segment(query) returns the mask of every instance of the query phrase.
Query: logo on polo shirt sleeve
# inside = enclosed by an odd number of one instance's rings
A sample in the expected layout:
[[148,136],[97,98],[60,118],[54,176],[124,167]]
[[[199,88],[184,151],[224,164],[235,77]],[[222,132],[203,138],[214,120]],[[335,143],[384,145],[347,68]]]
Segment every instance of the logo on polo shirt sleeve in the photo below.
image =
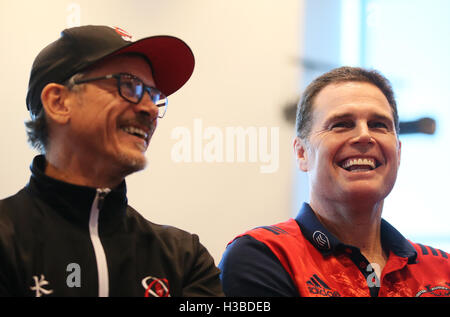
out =
[[416,297],[449,297],[450,295],[450,283],[446,282],[446,286],[441,285],[432,287],[431,285],[427,285],[426,284],[425,289],[419,291],[415,296]]
[[319,231],[315,231],[312,236],[314,242],[318,248],[325,250],[330,250],[331,248],[329,240],[327,236],[323,232]]

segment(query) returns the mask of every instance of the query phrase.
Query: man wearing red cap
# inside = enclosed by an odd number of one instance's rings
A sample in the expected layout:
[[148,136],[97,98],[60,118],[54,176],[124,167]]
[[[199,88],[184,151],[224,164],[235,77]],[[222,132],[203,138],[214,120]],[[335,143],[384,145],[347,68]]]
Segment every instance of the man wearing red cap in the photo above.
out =
[[181,40],[170,36],[153,36],[131,43],[130,35],[121,29],[102,26],[84,26],[64,30],[60,38],[42,50],[33,62],[27,97],[27,106],[32,118],[27,124],[30,143],[43,153],[33,160],[31,167],[32,175],[28,184],[15,195],[0,201],[0,296],[222,296],[219,273],[210,254],[199,242],[198,236],[173,227],[157,225],[148,221],[127,204],[125,176],[144,168],[146,164],[145,154],[159,119],[165,115],[168,96],[183,86],[192,74],[194,67],[194,57],[189,47]]

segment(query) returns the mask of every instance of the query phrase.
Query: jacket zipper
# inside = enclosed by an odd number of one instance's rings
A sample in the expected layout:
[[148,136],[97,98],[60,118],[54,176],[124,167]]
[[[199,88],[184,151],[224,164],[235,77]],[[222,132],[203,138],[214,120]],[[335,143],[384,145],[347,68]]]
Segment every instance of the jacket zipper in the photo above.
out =
[[93,203],[91,207],[89,223],[89,230],[91,241],[93,245],[94,250],[96,259],[98,276],[98,297],[107,297],[109,294],[109,283],[108,270],[105,252],[99,236],[98,227],[99,213],[103,205],[104,198],[111,190],[107,188],[102,189],[98,187]]

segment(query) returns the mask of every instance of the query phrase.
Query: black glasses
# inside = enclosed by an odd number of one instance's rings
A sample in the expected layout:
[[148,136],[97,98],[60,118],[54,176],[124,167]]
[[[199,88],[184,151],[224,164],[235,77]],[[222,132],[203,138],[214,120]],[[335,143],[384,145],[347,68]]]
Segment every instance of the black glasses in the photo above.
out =
[[138,104],[142,99],[144,95],[145,91],[147,91],[149,95],[151,100],[158,108],[158,117],[163,118],[167,110],[168,99],[162,92],[155,88],[145,85],[142,80],[135,76],[127,73],[118,73],[116,74],[112,74],[99,77],[89,78],[77,80],[73,82],[75,85],[80,84],[101,80],[115,78],[117,83],[117,88],[121,97],[130,102],[134,104]]

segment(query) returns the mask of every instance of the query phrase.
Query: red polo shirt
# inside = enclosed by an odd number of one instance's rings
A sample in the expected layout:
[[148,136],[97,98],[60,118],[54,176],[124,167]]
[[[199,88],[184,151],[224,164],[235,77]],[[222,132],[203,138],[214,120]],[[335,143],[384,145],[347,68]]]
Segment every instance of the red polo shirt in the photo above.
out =
[[449,256],[446,252],[406,240],[397,230],[383,219],[381,225],[381,238],[383,247],[389,254],[388,259],[379,279],[375,273],[378,265],[369,263],[356,247],[342,243],[321,224],[308,204],[304,204],[297,217],[276,225],[256,228],[236,237],[228,246],[219,266],[222,271],[221,278],[226,296],[294,296],[335,297],[344,296],[357,297],[372,296],[403,297],[426,296],[450,296],[450,263]]

